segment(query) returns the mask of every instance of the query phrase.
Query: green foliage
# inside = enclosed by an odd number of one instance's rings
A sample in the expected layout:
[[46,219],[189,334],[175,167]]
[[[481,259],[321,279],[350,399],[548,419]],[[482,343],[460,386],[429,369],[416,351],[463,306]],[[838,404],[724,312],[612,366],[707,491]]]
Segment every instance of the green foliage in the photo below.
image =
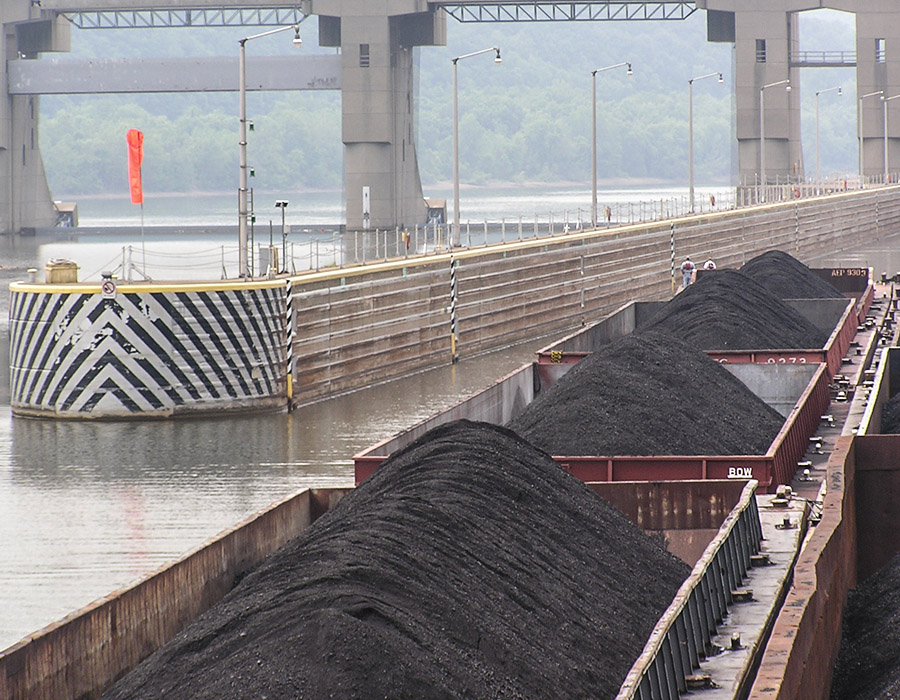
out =
[[[597,73],[598,175],[605,180],[645,179],[683,183],[687,179],[688,78],[719,70],[725,74],[725,86],[708,79],[694,85],[695,178],[703,182],[729,182],[733,168],[731,46],[705,42],[705,14],[698,12],[684,22],[588,22],[477,24],[448,23],[448,46],[418,48],[417,147],[421,177],[425,183],[447,182],[452,178],[452,57],[492,46],[501,46],[504,64],[495,67],[490,54],[459,62],[460,172],[466,182],[509,181],[590,181],[592,70],[624,61],[633,62],[634,76],[628,79],[623,68]],[[235,94],[44,97],[41,102],[40,143],[52,191],[57,196],[127,191],[125,133],[131,127],[145,133],[144,183],[146,191],[236,191],[238,176],[238,102]],[[257,128],[248,137],[248,162],[257,172],[251,185],[259,191],[286,191],[309,188],[340,188],[343,179],[340,100],[338,92],[250,93],[247,112]],[[238,56],[238,40],[254,28],[87,31],[72,30],[74,56]],[[823,99],[821,133],[829,139],[827,166],[833,169],[855,159],[855,146],[840,108],[852,107],[854,83],[846,81],[842,106]],[[814,124],[809,116],[814,91],[804,93],[804,138],[808,173],[814,170]],[[291,52],[290,41],[255,41],[253,54]],[[303,25],[304,52],[331,51],[316,48],[315,17]],[[827,43],[846,25],[827,20],[814,26]]]

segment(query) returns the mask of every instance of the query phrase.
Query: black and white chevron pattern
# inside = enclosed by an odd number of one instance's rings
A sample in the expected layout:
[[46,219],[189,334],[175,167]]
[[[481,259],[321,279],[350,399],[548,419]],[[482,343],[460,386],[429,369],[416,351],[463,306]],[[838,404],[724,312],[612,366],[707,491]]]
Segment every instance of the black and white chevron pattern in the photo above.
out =
[[284,296],[285,300],[285,325],[286,329],[285,348],[285,354],[286,374],[293,376],[293,347],[296,327],[294,311],[293,288],[292,280],[289,277],[286,281]]
[[114,299],[104,299],[100,293],[12,291],[10,303],[10,375],[11,403],[14,412],[65,417],[126,417],[273,407],[285,404],[285,301],[283,284],[264,288],[193,290],[188,286],[162,291],[124,293],[121,289]]

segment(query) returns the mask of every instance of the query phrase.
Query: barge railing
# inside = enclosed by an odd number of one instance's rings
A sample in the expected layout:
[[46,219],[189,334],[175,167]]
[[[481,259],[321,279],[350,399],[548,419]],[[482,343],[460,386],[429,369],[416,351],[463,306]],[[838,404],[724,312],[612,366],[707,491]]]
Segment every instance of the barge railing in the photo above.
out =
[[759,552],[762,530],[755,494],[758,483],[751,479],[744,488],[738,503],[732,510],[688,578],[681,586],[672,604],[660,619],[642,653],[623,682],[616,700],[678,700],[679,694],[687,691],[687,679],[713,649],[712,642],[718,624],[724,617],[751,564],[751,557]]

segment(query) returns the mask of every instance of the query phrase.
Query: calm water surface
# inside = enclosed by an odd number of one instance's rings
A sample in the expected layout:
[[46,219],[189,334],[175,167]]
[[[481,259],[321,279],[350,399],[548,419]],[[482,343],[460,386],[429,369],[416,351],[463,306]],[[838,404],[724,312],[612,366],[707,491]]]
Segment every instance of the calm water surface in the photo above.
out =
[[[449,365],[285,414],[234,418],[147,422],[80,423],[14,418],[10,415],[8,364],[0,361],[0,615],[0,649],[108,593],[138,579],[268,505],[305,487],[350,486],[353,480],[351,455],[485,386],[533,357],[534,350],[548,342],[545,338],[482,357],[465,358],[455,367]],[[41,246],[62,243],[69,258],[82,249],[84,240],[0,239],[0,357],[7,354],[7,282],[23,278],[25,268],[45,264],[47,250]],[[875,266],[875,273],[900,271],[900,237],[815,260],[818,266]],[[109,242],[119,245],[114,233]]]
[[0,645],[0,649],[110,592],[144,576],[264,507],[305,487],[336,487],[353,485],[352,455],[418,420],[425,418],[529,361],[543,340],[460,362],[284,414],[152,422],[79,422],[13,418],[9,407],[8,340],[8,282],[22,278],[22,270],[41,259],[41,239],[0,239],[0,401]]

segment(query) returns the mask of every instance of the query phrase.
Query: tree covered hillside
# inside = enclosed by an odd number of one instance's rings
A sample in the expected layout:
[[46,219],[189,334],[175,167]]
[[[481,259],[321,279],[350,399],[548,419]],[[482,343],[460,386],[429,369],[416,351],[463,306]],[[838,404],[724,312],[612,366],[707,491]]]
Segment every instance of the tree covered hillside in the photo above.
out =
[[[599,178],[614,181],[640,180],[681,183],[687,181],[688,79],[721,70],[726,84],[707,79],[694,85],[695,175],[698,182],[730,183],[733,165],[732,47],[706,42],[705,14],[699,11],[685,21],[460,24],[450,19],[448,46],[418,48],[418,149],[421,177],[426,184],[450,180],[452,173],[452,57],[495,45],[501,47],[504,63],[496,67],[488,55],[459,63],[460,167],[468,182],[507,181],[590,182],[591,70],[625,61],[633,63],[634,77],[627,78],[623,69],[597,73]],[[40,142],[52,191],[57,196],[127,191],[124,135],[130,127],[145,133],[144,185],[148,191],[235,191],[238,177],[238,94],[202,94],[50,96],[41,99]],[[249,93],[248,114],[257,127],[248,140],[249,161],[256,170],[256,188],[274,190],[341,187],[343,175],[339,92]],[[73,57],[238,56],[238,40],[257,30],[247,27],[138,30],[73,30]],[[823,170],[852,169],[856,158],[851,97],[822,103]],[[834,74],[804,76],[804,137],[809,175],[814,171],[814,124],[809,115],[815,90],[828,86]],[[831,14],[814,24],[810,48],[836,49],[835,43],[846,39],[847,24]],[[295,52],[286,34],[248,43],[248,56]],[[313,17],[303,23],[304,52],[321,52]],[[853,95],[852,74],[843,83],[845,94]]]

